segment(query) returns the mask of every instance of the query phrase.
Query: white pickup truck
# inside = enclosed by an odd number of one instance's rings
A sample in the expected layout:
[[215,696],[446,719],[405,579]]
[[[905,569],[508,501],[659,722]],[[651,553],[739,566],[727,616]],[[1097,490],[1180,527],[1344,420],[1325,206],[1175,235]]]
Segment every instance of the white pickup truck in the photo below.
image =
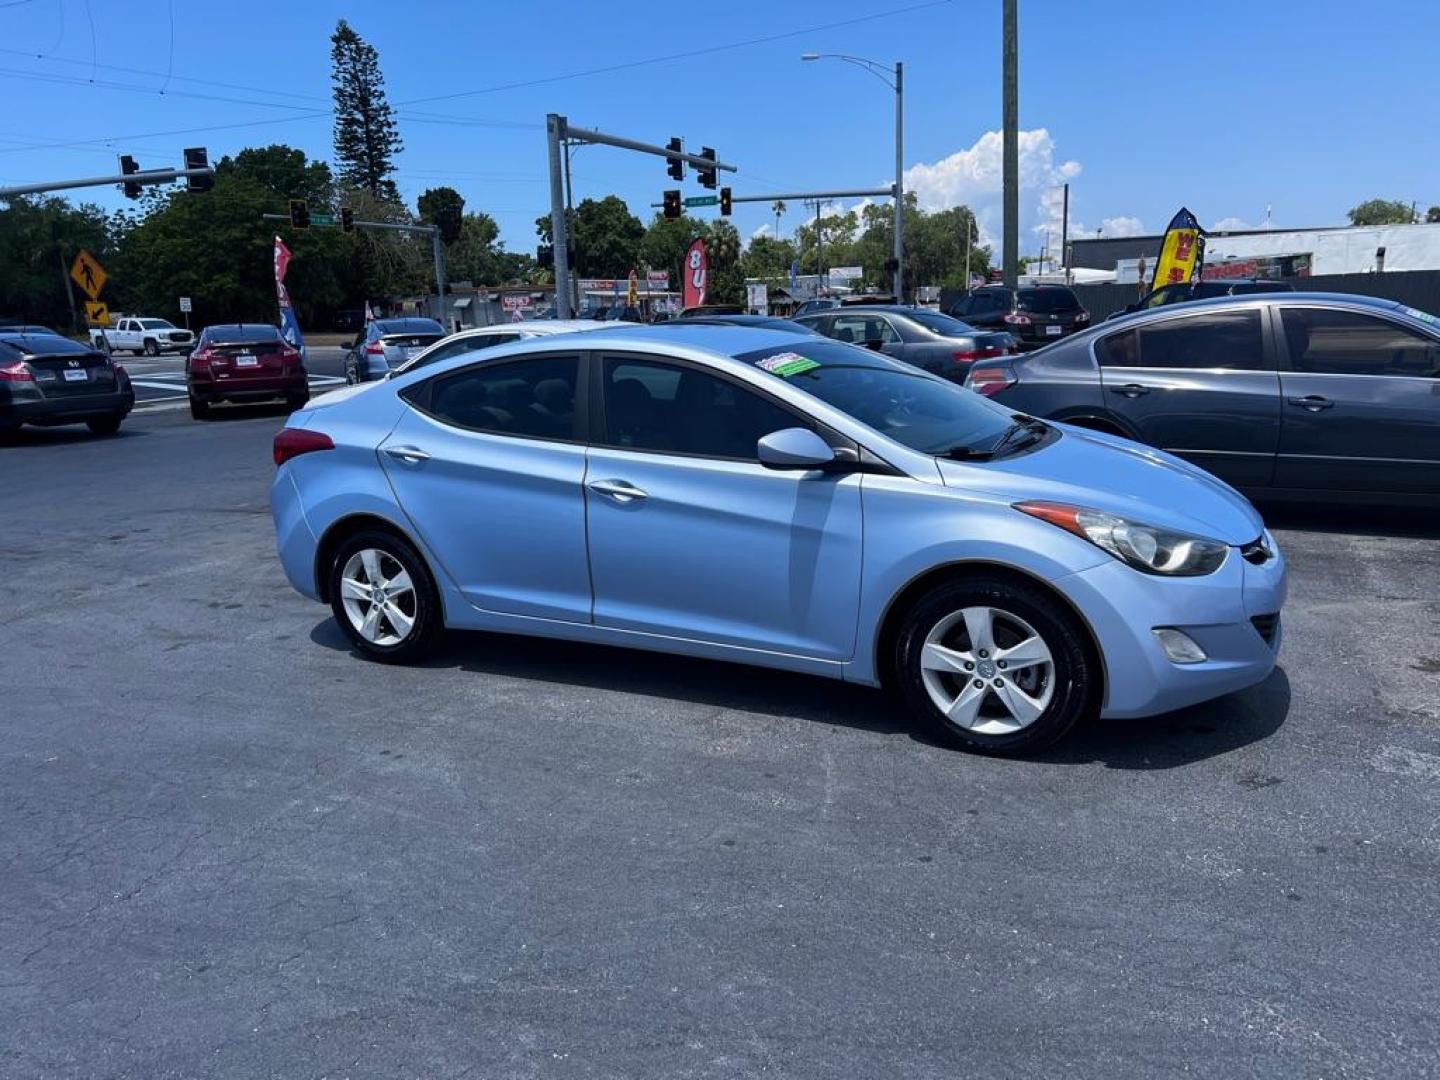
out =
[[194,336],[191,331],[178,328],[165,319],[131,316],[118,316],[110,327],[90,329],[91,346],[108,354],[127,350],[156,357],[166,351],[188,352],[193,348]]

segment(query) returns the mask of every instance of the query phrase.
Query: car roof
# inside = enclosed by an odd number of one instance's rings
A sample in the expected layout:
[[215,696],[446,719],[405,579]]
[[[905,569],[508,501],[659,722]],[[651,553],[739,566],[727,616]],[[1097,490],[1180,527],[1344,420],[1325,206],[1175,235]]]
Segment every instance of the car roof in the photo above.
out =
[[913,314],[917,309],[912,306],[894,303],[882,303],[868,304],[860,303],[858,304],[846,304],[834,314],[843,315],[874,313],[887,313],[903,315]]

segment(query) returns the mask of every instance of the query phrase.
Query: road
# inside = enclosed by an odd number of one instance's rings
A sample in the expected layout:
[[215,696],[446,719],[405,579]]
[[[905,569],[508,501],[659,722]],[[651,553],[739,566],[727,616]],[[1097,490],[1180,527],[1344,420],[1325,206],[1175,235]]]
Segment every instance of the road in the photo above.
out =
[[465,634],[424,667],[388,668],[352,656],[325,610],[291,592],[275,561],[267,503],[274,411],[250,409],[200,425],[179,410],[139,411],[114,440],[61,430],[26,432],[0,450],[0,549],[7,585],[0,635],[0,1075],[7,1077],[358,1077],[1428,1077],[1440,1061],[1440,831],[1440,546],[1427,519],[1354,512],[1272,515],[1293,570],[1283,669],[1255,690],[1156,720],[1092,725],[1039,761],[970,758],[916,739],[883,694],[784,674],[612,649]]
[[[183,354],[165,354],[155,358],[124,354],[115,356],[129,374],[136,391],[137,407],[178,407],[186,402]],[[312,346],[307,349],[307,366],[312,395],[344,384],[343,367],[344,349],[332,346]]]

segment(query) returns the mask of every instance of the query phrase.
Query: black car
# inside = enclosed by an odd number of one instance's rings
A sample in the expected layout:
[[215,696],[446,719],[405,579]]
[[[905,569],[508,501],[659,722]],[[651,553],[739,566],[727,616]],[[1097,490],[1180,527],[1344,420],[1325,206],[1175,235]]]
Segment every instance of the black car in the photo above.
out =
[[1245,295],[1269,292],[1294,292],[1291,283],[1272,280],[1251,278],[1233,278],[1229,279],[1215,279],[1166,285],[1154,289],[1139,300],[1108,316],[1112,319],[1135,312],[1173,304],[1233,295]]
[[789,319],[773,316],[742,314],[717,314],[713,315],[693,316],[669,321],[669,325],[682,326],[692,326],[698,323],[710,325],[727,325],[786,331],[799,334],[815,335],[818,331]]
[[1091,323],[1090,315],[1071,288],[1060,284],[1039,284],[1011,289],[1002,285],[988,285],[973,289],[948,309],[948,314],[981,329],[1006,330],[1014,336],[1022,347],[1038,347],[1089,327]]
[[1440,505],[1440,317],[1392,301],[1346,294],[1271,292],[1169,305],[1101,325],[1036,353],[972,367],[966,385],[1011,409],[1144,442],[1187,459],[1253,496]]
[[84,423],[97,435],[114,435],[135,403],[134,390],[122,366],[91,347],[51,333],[21,334],[0,331],[0,431],[13,431],[22,424],[45,426]]
[[899,305],[847,306],[800,317],[795,320],[800,326],[834,339],[860,345],[886,354],[935,374],[957,381],[962,380],[973,363],[1007,356],[1014,351],[1014,338],[1005,331],[983,331],[939,312]]

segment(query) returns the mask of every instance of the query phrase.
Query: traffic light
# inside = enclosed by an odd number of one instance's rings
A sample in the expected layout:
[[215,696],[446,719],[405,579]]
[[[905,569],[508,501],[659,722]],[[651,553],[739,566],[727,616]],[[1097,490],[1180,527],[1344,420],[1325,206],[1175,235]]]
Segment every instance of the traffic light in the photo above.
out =
[[[128,176],[139,172],[139,167],[132,155],[122,155],[118,158],[122,175]],[[122,186],[126,197],[132,199],[139,199],[142,189],[140,183],[126,182]]]
[[461,211],[454,207],[445,207],[436,214],[435,224],[443,241],[448,244],[454,243],[458,239],[461,229]]
[[[668,156],[667,161],[667,173],[669,177],[678,182],[683,182],[685,170],[683,160],[677,156]],[[671,138],[667,144],[667,148],[672,154],[677,155],[683,151],[683,144],[681,138]]]
[[[209,168],[207,148],[186,148],[183,152],[186,170]],[[207,176],[190,176],[186,178],[187,190],[192,193],[198,193],[210,191],[214,186],[214,178],[212,174]]]
[[[713,190],[717,185],[717,171],[713,164],[703,167],[697,168],[697,180],[700,185]],[[713,162],[717,159],[716,151],[709,147],[702,147],[699,156]]]
[[730,216],[733,208],[732,191],[729,186],[720,188],[719,195],[719,205],[721,216]]
[[663,216],[668,219],[677,219],[682,216],[681,191],[672,189],[663,192]]
[[539,268],[546,269],[551,269],[554,265],[554,248],[550,245],[539,245],[536,251],[536,264]]
[[354,213],[353,208],[346,206],[342,206],[339,215],[341,231],[348,233],[353,232],[355,228]]
[[308,229],[310,225],[310,213],[307,201],[302,199],[290,199],[289,204],[289,213],[291,226],[296,229]]

